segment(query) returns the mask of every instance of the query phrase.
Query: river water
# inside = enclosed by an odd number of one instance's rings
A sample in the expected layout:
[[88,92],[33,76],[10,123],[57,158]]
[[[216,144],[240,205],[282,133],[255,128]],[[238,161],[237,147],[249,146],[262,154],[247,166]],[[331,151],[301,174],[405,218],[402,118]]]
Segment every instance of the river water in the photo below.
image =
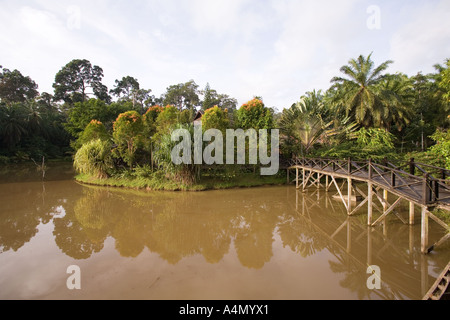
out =
[[[348,217],[344,205],[322,190],[316,190],[303,194],[291,186],[264,187],[201,192],[156,192],[87,186],[74,182],[71,164],[50,164],[44,179],[34,166],[0,167],[0,299],[216,299],[251,300],[370,299],[421,299],[450,260],[450,245],[446,243],[428,255],[420,254],[420,214],[416,215],[416,226],[404,225],[395,215],[389,216],[382,225],[372,228],[366,226],[367,217],[362,209],[360,215]],[[371,265],[379,266],[380,289],[369,288],[367,268]],[[430,220],[430,244],[444,235],[443,229]],[[69,266],[78,266],[77,280],[81,289],[70,290],[67,284],[72,275]],[[406,208],[398,212],[406,218],[408,214]]]

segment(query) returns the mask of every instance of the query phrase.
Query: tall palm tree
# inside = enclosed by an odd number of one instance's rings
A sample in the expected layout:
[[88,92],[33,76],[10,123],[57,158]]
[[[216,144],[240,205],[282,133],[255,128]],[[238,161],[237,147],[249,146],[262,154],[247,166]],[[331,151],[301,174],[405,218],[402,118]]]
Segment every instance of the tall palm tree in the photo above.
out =
[[331,80],[336,91],[336,102],[341,106],[345,108],[346,113],[356,120],[357,123],[365,127],[377,126],[382,127],[386,122],[384,118],[386,113],[385,106],[381,100],[381,95],[380,84],[389,76],[382,73],[394,62],[390,60],[384,62],[380,65],[375,67],[374,63],[371,59],[372,53],[367,57],[361,55],[356,59],[351,59],[347,65],[343,66],[340,70],[346,77],[335,77]]
[[398,74],[385,78],[380,85],[380,97],[381,103],[385,106],[382,116],[375,120],[379,127],[389,130],[391,129],[391,125],[395,124],[399,131],[410,123],[413,113],[414,97],[412,81],[405,75],[401,74]]
[[0,111],[2,113],[0,117],[0,136],[8,149],[12,148],[18,143],[19,143],[23,136],[27,134],[27,125],[25,112],[24,108],[22,104],[14,104],[3,107]]

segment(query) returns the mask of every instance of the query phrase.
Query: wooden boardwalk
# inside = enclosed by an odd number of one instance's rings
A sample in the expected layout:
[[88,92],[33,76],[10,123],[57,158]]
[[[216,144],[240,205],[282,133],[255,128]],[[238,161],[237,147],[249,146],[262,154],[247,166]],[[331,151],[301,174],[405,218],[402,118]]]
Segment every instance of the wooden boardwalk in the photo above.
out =
[[450,263],[449,263],[446,268],[445,268],[437,279],[433,286],[432,286],[424,297],[423,300],[450,300]]
[[[370,160],[366,161],[327,159],[293,159],[287,171],[288,175],[288,182],[290,182],[289,173],[292,169],[296,171],[295,180],[297,189],[305,190],[313,185],[318,188],[323,187],[328,191],[333,184],[336,188],[340,198],[346,207],[348,215],[353,215],[367,203],[368,225],[375,226],[385,219],[388,214],[394,213],[405,223],[414,224],[414,207],[418,205],[421,209],[422,240],[421,247],[422,253],[428,253],[435,247],[450,238],[450,227],[429,211],[436,208],[450,211],[450,185],[447,179],[450,175],[450,170],[417,163],[412,160],[403,167],[397,166],[385,160],[381,165]],[[428,245],[428,223],[429,217],[447,230],[447,234],[432,246]],[[394,210],[403,199],[409,202],[410,213],[409,222],[397,215]],[[358,181],[367,183],[367,192],[362,190],[354,183]],[[373,212],[375,208],[382,214],[377,220],[373,222]],[[388,199],[389,193],[397,198],[391,205]],[[353,208],[352,204],[361,198],[360,203]],[[376,204],[374,198],[379,200],[381,207]],[[341,180],[340,186],[337,180]],[[347,190],[343,187],[347,185]]]

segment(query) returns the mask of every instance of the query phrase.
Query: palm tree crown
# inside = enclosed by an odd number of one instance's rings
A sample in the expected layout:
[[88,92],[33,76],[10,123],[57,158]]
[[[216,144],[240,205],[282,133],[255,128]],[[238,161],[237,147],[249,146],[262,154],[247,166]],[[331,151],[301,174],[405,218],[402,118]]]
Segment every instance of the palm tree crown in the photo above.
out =
[[377,67],[371,59],[372,53],[367,57],[361,55],[356,59],[351,59],[347,65],[343,66],[340,70],[346,77],[335,77],[330,81],[334,84],[332,88],[337,92],[335,102],[338,110],[344,108],[347,114],[353,118],[359,124],[364,127],[376,127],[385,129],[389,129],[392,122],[399,124],[406,122],[409,115],[406,100],[401,97],[405,92],[405,85],[398,82],[400,77],[382,73],[394,62],[390,60],[384,62]]

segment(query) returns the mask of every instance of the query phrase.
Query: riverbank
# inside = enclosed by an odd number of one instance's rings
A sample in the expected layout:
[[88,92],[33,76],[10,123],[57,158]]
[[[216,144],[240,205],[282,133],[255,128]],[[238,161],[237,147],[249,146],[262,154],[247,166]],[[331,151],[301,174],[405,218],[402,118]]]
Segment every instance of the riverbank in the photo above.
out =
[[75,180],[81,183],[85,184],[101,186],[117,187],[135,189],[141,189],[157,191],[198,191],[217,190],[237,188],[243,188],[273,185],[282,185],[286,183],[286,177],[281,174],[270,176],[261,176],[250,173],[239,175],[229,179],[221,180],[211,176],[203,176],[200,181],[191,185],[183,184],[166,178],[160,174],[154,174],[147,177],[112,177],[104,179],[100,179],[90,175],[84,174],[79,174],[75,176]]

